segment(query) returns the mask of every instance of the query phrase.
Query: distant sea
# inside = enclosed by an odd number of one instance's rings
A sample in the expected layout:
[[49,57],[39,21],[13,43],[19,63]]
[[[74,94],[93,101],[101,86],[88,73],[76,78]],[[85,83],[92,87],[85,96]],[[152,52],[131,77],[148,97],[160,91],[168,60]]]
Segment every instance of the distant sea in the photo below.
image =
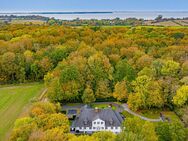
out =
[[140,18],[148,20],[153,19],[154,19],[159,15],[163,15],[164,18],[184,18],[188,17],[188,11],[127,11],[117,12],[113,12],[109,11],[111,12],[0,12],[0,15],[15,15],[19,16],[32,15],[38,15],[51,18],[53,17],[57,19],[68,20],[77,19],[75,18],[84,19],[111,19],[118,18],[124,19],[132,17],[130,18]]

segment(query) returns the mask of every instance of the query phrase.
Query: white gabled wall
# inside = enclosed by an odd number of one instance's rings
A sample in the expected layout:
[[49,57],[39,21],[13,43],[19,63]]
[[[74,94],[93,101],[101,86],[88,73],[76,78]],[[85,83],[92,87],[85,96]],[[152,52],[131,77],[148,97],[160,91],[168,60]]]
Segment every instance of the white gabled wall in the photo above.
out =
[[100,119],[95,119],[97,120],[92,121],[92,129],[96,130],[97,131],[104,130],[105,128],[105,121],[104,121]]
[[76,127],[75,130],[78,130],[82,132],[90,132],[105,131],[110,131],[114,133],[120,133],[121,131],[121,127],[105,127],[105,121],[104,121],[100,119],[95,119],[97,120],[92,121],[92,127],[91,128],[87,127],[80,127],[82,128]]

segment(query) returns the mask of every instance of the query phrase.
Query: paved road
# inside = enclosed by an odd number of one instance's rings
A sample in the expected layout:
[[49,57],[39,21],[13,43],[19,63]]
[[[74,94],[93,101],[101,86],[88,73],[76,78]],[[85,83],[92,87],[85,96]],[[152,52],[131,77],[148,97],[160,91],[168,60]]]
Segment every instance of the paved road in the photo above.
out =
[[124,109],[126,111],[131,114],[140,118],[147,121],[154,122],[159,122],[163,120],[161,118],[157,119],[151,119],[140,115],[136,113],[129,109],[127,104],[122,104],[122,106]]
[[48,102],[48,100],[45,96],[46,93],[48,89],[46,87],[42,92],[39,98],[40,101],[44,102]]

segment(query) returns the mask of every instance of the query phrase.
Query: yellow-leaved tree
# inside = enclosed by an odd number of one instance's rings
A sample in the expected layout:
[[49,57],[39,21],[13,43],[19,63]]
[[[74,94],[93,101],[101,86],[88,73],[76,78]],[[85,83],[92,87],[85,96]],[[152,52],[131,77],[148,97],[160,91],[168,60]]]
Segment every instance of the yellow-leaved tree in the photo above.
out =
[[173,100],[174,104],[178,106],[182,106],[186,103],[188,102],[188,85],[184,85],[182,86],[178,89],[176,94],[173,98]]

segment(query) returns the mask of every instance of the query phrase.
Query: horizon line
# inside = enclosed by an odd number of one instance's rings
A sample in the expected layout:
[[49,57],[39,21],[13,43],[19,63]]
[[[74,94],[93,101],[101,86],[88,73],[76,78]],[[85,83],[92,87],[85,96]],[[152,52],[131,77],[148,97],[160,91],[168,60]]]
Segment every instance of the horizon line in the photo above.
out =
[[111,13],[126,12],[188,12],[188,10],[106,10],[102,11],[104,10],[100,10],[84,11],[85,10],[81,11],[67,11],[69,10],[65,11],[50,11],[52,10],[47,11],[43,10],[45,11],[36,11],[38,10],[34,11],[7,11],[3,10],[5,11],[0,11],[0,14],[40,14],[38,13],[42,14],[51,13],[49,14],[58,13],[66,13],[64,14],[69,13],[67,14],[71,13],[69,14],[74,13],[72,14],[77,13]]

